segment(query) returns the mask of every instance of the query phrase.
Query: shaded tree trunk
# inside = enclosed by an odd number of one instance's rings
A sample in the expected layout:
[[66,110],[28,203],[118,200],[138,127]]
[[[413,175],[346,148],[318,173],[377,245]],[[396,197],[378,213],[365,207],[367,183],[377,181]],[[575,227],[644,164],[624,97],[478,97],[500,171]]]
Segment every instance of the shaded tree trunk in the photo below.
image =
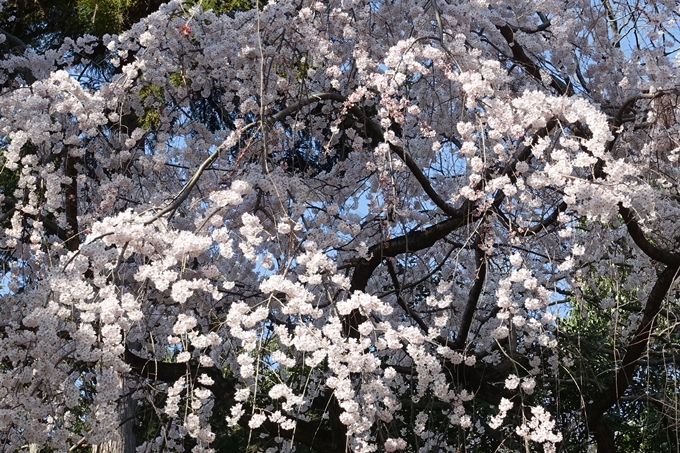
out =
[[135,421],[135,401],[132,396],[127,380],[123,379],[122,390],[124,396],[119,400],[119,427],[114,437],[101,444],[93,445],[92,449],[92,453],[135,453],[137,444],[136,440]]

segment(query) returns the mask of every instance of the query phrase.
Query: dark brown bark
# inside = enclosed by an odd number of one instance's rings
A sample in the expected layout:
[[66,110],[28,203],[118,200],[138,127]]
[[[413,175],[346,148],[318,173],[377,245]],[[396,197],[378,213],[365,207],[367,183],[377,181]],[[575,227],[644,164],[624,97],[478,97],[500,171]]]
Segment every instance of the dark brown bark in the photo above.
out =
[[632,382],[636,366],[642,355],[645,351],[658,314],[661,309],[661,305],[678,274],[678,266],[667,266],[658,278],[648,297],[640,324],[635,335],[627,347],[620,367],[616,372],[613,383],[603,391],[597,400],[586,406],[586,411],[589,429],[595,438],[598,445],[598,451],[609,452],[614,452],[614,437],[603,419],[604,413],[611,407],[619,401]]
[[625,223],[629,234],[639,248],[650,258],[666,265],[676,267],[680,266],[680,256],[676,253],[672,253],[657,247],[647,239],[635,216],[630,208],[624,207],[622,203],[619,203],[619,212]]
[[468,299],[463,313],[461,317],[461,326],[457,337],[454,344],[454,349],[463,349],[468,338],[469,332],[472,322],[483,287],[486,276],[486,269],[487,269],[485,252],[480,247],[482,239],[478,234],[475,252],[476,269],[474,282],[468,295]]
[[[528,56],[522,46],[515,41],[513,29],[509,24],[497,27],[504,39],[510,47],[512,54],[512,59],[532,77],[539,81],[543,81],[541,75],[540,69],[536,63]],[[551,75],[548,85],[555,89],[560,95],[574,96],[574,89],[568,78],[566,83],[556,77]]]
[[[365,291],[369,280],[375,270],[382,262],[384,258],[395,257],[408,252],[414,252],[428,248],[457,229],[467,224],[473,220],[473,215],[469,213],[465,215],[448,219],[422,230],[415,230],[401,236],[373,245],[369,250],[370,259],[360,259],[356,266],[351,279],[350,292]],[[350,337],[358,337],[357,327],[361,321],[361,314],[355,310],[343,319],[343,333]]]
[[[228,408],[238,403],[234,398],[237,389],[232,382],[224,377],[221,371],[214,367],[203,367],[193,361],[186,363],[169,363],[145,359],[136,355],[130,349],[126,347],[125,360],[131,368],[132,373],[142,378],[161,382],[172,383],[181,377],[186,377],[194,381],[203,372],[215,382],[210,388],[215,397],[215,405]],[[303,421],[287,415],[295,420],[297,426],[292,430],[283,430],[280,425],[267,419],[255,432],[266,434],[272,438],[280,437],[300,443],[319,453],[338,453],[344,451],[344,435],[339,443],[321,425],[324,421]],[[252,429],[248,426],[253,410],[251,406],[244,404],[245,413],[238,421],[239,425],[248,430]]]

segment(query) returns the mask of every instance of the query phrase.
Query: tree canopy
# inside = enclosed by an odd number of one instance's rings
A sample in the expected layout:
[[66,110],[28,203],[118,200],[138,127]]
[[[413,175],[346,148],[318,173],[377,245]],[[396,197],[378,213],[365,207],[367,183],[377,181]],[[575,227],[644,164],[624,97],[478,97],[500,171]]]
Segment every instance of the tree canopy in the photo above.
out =
[[679,6],[674,0],[325,1],[211,2],[102,1],[53,2],[3,1],[0,70],[0,247],[5,268],[0,304],[0,444],[3,450],[81,451],[116,440],[120,451],[282,451],[345,452],[666,451],[677,449],[680,414],[678,395],[680,227]]

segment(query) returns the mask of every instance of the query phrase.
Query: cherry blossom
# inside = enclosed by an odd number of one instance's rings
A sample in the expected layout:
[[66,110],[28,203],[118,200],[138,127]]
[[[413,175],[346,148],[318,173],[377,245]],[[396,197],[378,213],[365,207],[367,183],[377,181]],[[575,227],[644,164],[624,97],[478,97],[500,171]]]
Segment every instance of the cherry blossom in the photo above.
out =
[[[102,82],[86,84],[84,68],[71,61],[74,53],[90,54],[100,40],[88,35],[43,54],[33,49],[3,55],[0,67],[0,159],[9,181],[1,194],[0,243],[8,266],[0,308],[0,438],[3,451],[17,451],[30,444],[65,452],[81,439],[90,446],[113,438],[120,429],[124,400],[149,407],[162,422],[158,431],[138,441],[138,451],[210,451],[229,426],[247,430],[250,444],[288,452],[298,445],[324,452],[458,451],[488,444],[499,451],[520,443],[554,451],[572,439],[612,452],[614,435],[605,415],[630,389],[647,348],[670,316],[680,264],[679,147],[677,6],[672,2],[505,1],[501,2],[332,0],[321,2],[272,1],[251,10],[220,14],[173,0],[122,34],[102,38],[115,70]],[[607,334],[616,342],[617,366],[609,370],[599,398],[573,408],[562,408],[557,390],[576,360],[562,320],[570,316],[609,318]]]

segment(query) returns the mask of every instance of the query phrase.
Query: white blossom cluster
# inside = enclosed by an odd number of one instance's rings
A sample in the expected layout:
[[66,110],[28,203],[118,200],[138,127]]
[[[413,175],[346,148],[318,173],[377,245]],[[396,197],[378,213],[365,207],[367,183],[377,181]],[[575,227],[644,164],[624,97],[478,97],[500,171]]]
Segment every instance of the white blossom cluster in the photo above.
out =
[[[678,62],[651,47],[638,49],[633,58],[613,42],[588,1],[437,2],[338,0],[311,2],[274,1],[248,11],[218,14],[174,0],[121,34],[102,38],[116,68],[110,80],[85,88],[72,54],[90,52],[101,42],[92,35],[65,42],[59,51],[7,54],[0,61],[0,165],[17,181],[12,194],[2,188],[0,244],[10,266],[0,304],[0,441],[3,451],[18,451],[30,443],[65,452],[82,438],[91,446],[113,439],[121,423],[121,402],[128,397],[155,410],[162,426],[137,451],[211,452],[219,435],[237,424],[271,451],[293,451],[297,442],[316,451],[332,444],[336,451],[458,451],[496,440],[495,430],[553,452],[573,428],[549,410],[560,406],[550,384],[575,362],[561,344],[560,316],[611,316],[609,335],[624,344],[645,334],[646,307],[629,315],[616,310],[627,293],[639,303],[670,291],[661,276],[680,265],[678,181],[678,108],[664,97],[678,94]],[[641,3],[640,9],[671,11],[666,2]]]

